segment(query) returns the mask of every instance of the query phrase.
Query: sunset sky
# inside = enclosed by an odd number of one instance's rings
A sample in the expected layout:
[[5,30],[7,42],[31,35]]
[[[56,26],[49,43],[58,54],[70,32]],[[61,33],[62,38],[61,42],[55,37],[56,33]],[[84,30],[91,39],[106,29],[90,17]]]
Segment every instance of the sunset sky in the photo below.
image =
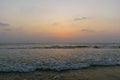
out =
[[85,43],[94,42],[120,42],[120,0],[0,0],[0,43],[12,42],[17,43],[25,43],[30,42],[34,43],[49,42],[76,42],[80,43],[85,42]]

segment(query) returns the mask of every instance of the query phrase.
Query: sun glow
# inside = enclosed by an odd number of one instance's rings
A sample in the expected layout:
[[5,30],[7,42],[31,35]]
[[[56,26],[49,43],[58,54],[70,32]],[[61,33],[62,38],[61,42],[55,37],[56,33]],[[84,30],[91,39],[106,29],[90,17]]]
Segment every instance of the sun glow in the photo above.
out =
[[72,36],[75,35],[75,33],[74,35],[75,30],[68,27],[55,27],[57,28],[53,28],[52,32],[51,30],[50,32],[52,36],[62,38],[67,38]]

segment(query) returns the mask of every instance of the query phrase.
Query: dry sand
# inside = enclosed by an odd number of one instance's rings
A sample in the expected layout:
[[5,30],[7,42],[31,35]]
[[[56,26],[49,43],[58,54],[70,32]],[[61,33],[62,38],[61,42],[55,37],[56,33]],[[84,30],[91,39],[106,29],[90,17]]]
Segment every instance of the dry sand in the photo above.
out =
[[118,66],[114,67],[92,67],[87,69],[75,70],[71,70],[58,72],[54,71],[38,71],[27,73],[19,73],[17,72],[3,73],[1,71],[0,76],[0,80],[120,80],[120,67]]

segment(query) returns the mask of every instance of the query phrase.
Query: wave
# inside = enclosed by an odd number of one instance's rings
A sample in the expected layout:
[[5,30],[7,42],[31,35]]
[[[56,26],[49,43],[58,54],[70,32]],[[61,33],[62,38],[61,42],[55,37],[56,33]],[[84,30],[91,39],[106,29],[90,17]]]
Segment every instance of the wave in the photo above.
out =
[[[68,70],[79,69],[88,68],[92,66],[116,66],[116,65],[120,66],[120,46],[115,44],[116,45],[106,45],[102,44],[104,45],[4,45],[0,46],[0,72],[29,72],[37,70],[48,70],[59,71]],[[10,49],[15,49],[15,50],[9,50]],[[79,49],[74,49],[76,48],[81,48]],[[19,49],[21,50],[16,50],[17,49]],[[81,49],[84,48],[86,49]],[[93,49],[88,49],[91,48]]]
[[102,61],[95,61],[81,62],[75,63],[67,62],[69,63],[63,62],[59,62],[59,61],[53,64],[46,64],[48,65],[40,64],[36,65],[28,64],[26,63],[22,64],[8,65],[10,66],[5,65],[1,65],[0,68],[0,72],[30,72],[38,70],[48,70],[59,71],[72,70],[81,69],[88,68],[92,66],[120,66],[120,61],[113,61],[109,59],[108,60]]
[[41,46],[43,47],[39,46],[31,46],[33,47],[28,46],[22,47],[24,46],[15,46],[11,47],[12,46],[8,47],[4,47],[0,48],[1,49],[64,49],[77,48],[89,48],[89,46]]
[[100,49],[105,48],[103,49],[108,48],[115,49],[119,49],[120,47],[120,46],[93,46],[93,48],[97,48]]
[[92,46],[88,45],[90,46],[0,46],[0,49],[69,49],[82,48],[90,48],[103,49],[120,49],[120,46],[119,45],[115,46],[98,46],[94,45],[96,46]]

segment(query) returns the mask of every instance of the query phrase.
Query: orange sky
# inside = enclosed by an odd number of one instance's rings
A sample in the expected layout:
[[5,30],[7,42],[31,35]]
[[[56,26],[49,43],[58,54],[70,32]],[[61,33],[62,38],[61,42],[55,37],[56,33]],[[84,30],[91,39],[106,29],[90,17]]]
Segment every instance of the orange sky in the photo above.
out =
[[49,42],[53,41],[57,42],[64,42],[64,40],[70,42],[119,42],[120,40],[119,36],[120,32],[120,15],[119,17],[120,11],[120,4],[119,6],[120,1],[118,0],[58,0],[60,1],[52,0],[17,0],[19,1],[13,0],[1,0],[0,3],[0,42],[28,42],[26,41],[33,42]]

